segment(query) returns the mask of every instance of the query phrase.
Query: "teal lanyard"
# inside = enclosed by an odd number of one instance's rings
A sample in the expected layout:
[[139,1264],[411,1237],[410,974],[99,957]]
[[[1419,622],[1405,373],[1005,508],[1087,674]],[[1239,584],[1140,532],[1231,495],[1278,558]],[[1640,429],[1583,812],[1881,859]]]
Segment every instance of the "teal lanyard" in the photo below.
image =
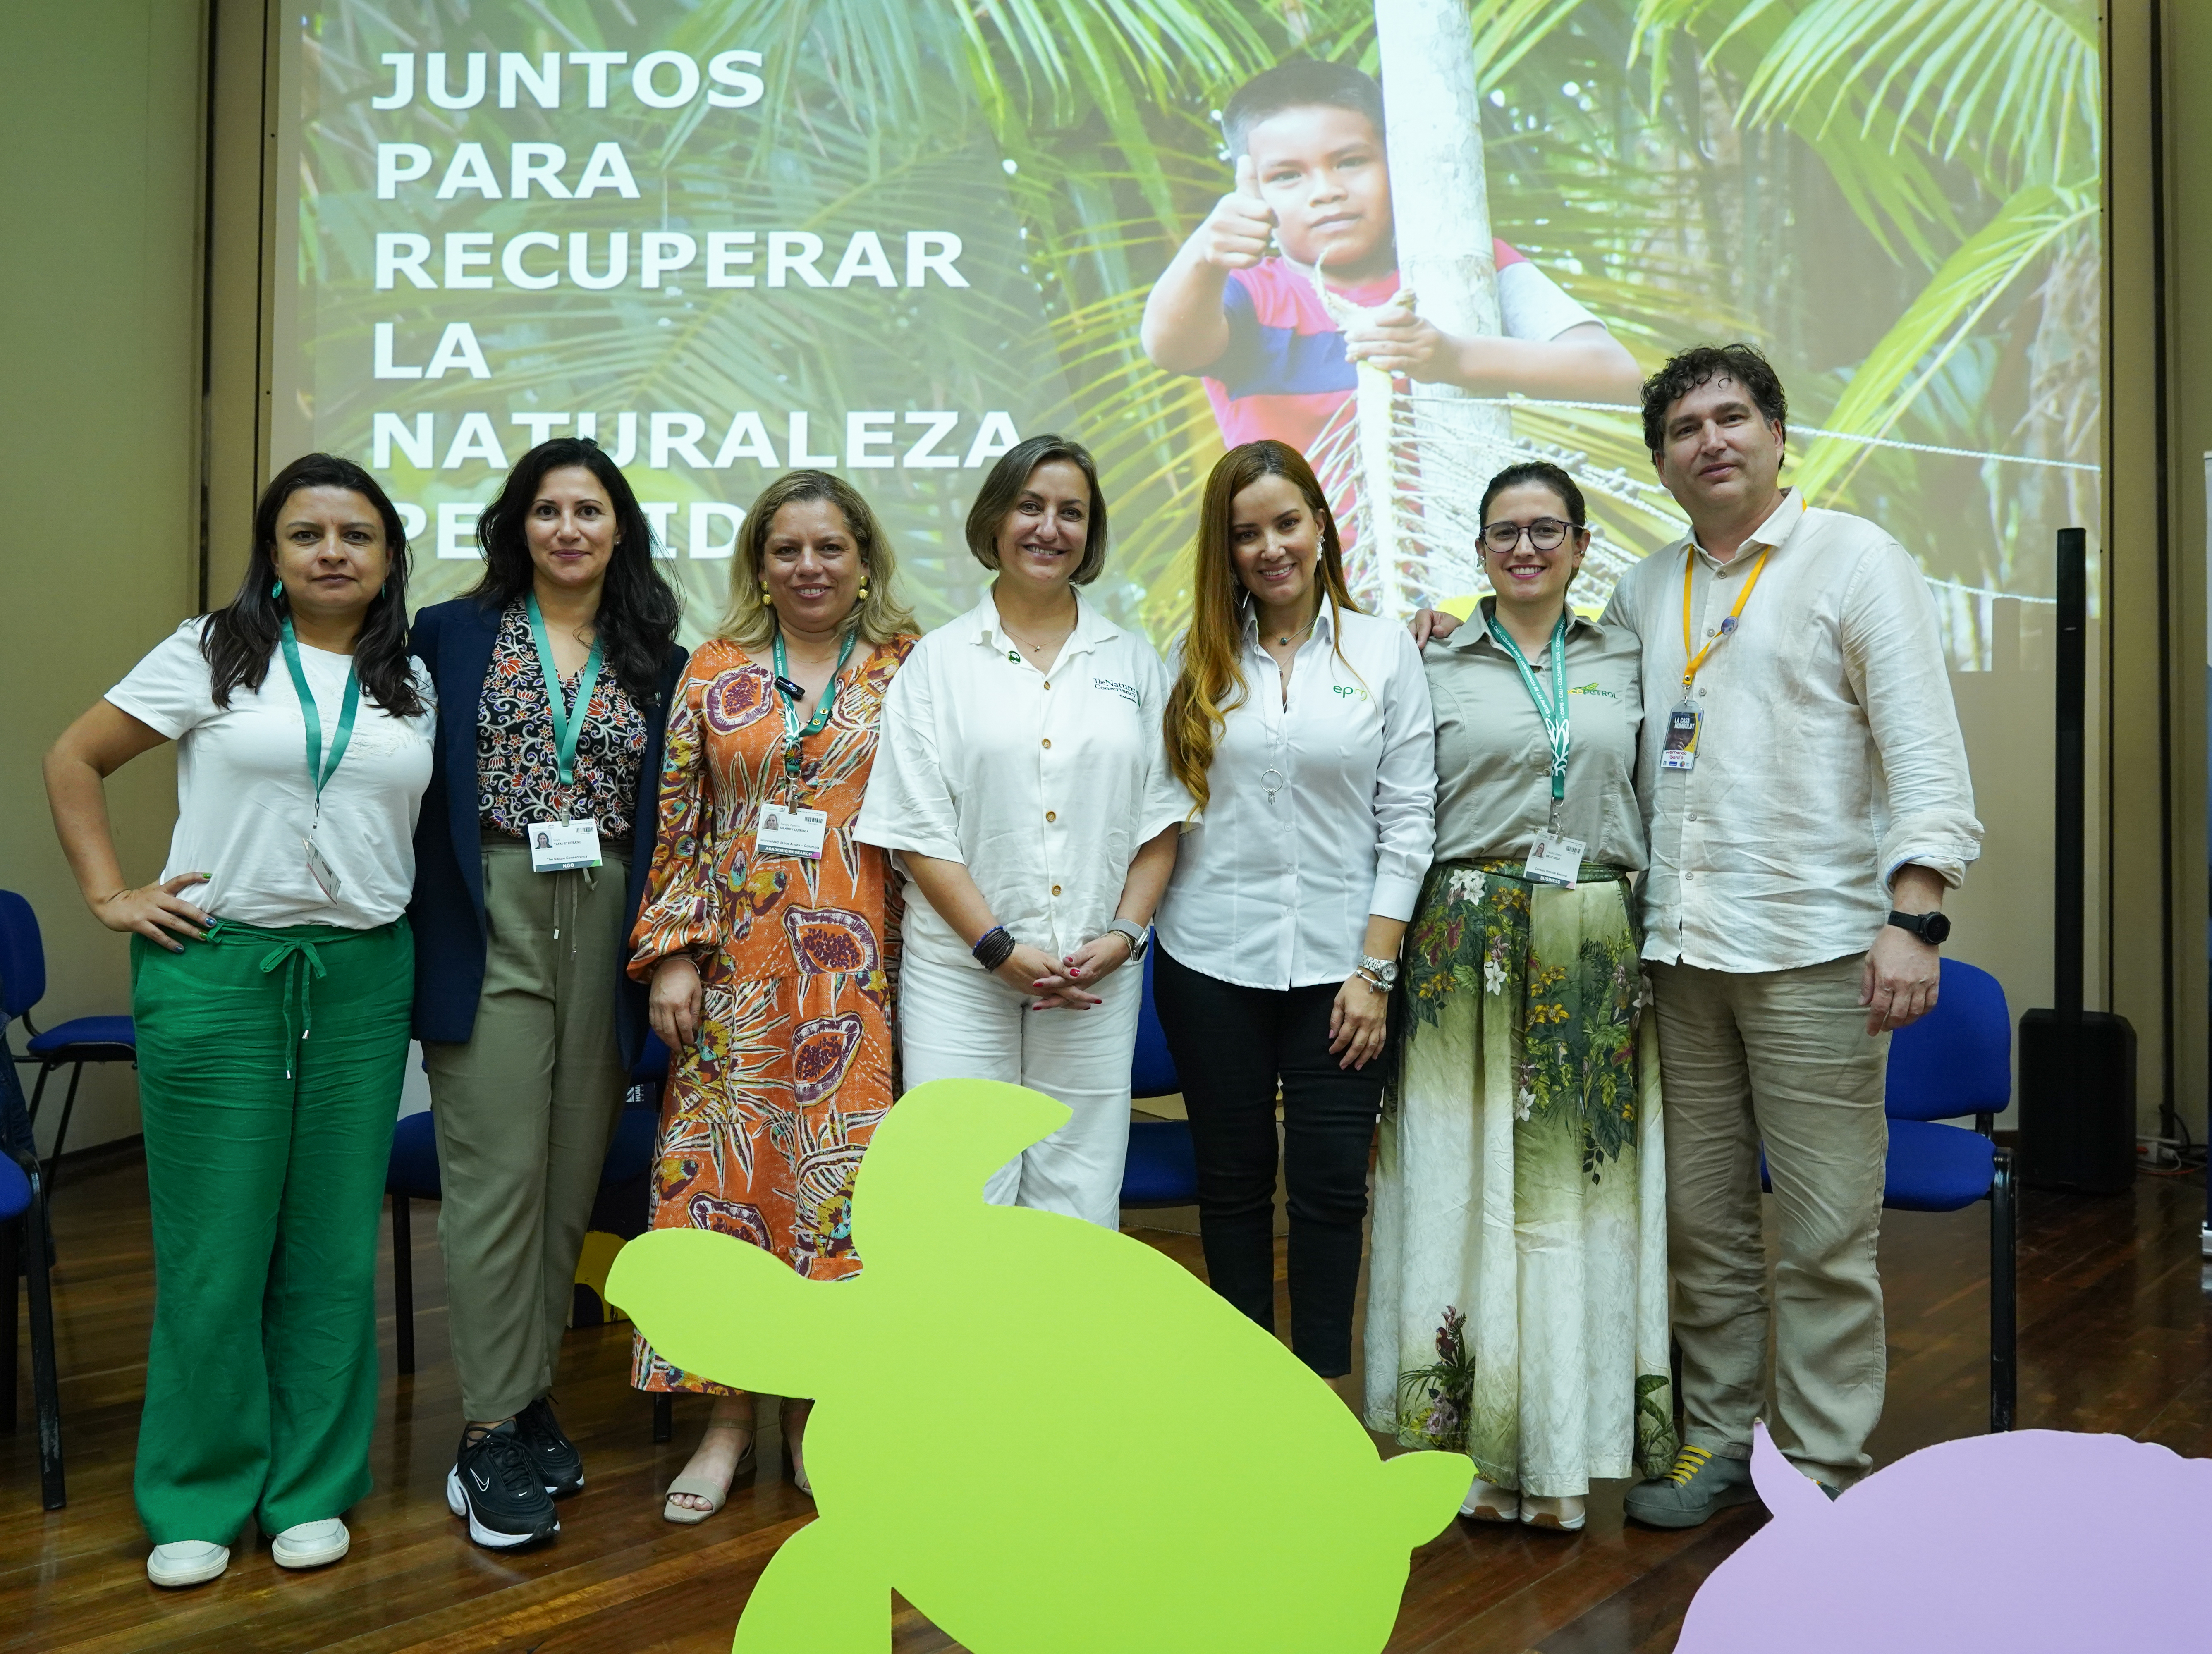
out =
[[786,728],[785,769],[791,806],[797,808],[800,780],[803,741],[823,730],[831,716],[844,669],[854,649],[859,631],[857,626],[847,631],[830,678],[820,695],[815,712],[802,729],[796,708],[804,690],[789,678],[786,643],[779,628],[773,642],[774,672]]
[[1556,830],[1564,799],[1571,739],[1569,696],[1565,662],[1565,642],[1570,623],[1564,609],[1553,633],[1549,646],[1549,664],[1553,693],[1549,705],[1526,657],[1508,631],[1496,619],[1494,605],[1489,613],[1490,634],[1513,661],[1544,725],[1552,755],[1550,778],[1552,803],[1551,823]]
[[292,621],[289,615],[281,619],[282,649],[301,706],[306,733],[306,761],[319,812],[320,795],[337,769],[348,748],[355,727],[361,696],[359,674],[350,659],[339,722],[326,761],[324,757],[320,715],[303,669]]
[[546,690],[556,742],[556,772],[563,786],[574,784],[575,753],[603,661],[603,644],[596,635],[578,684],[573,708],[565,702],[550,640],[534,592],[527,596],[527,611]]

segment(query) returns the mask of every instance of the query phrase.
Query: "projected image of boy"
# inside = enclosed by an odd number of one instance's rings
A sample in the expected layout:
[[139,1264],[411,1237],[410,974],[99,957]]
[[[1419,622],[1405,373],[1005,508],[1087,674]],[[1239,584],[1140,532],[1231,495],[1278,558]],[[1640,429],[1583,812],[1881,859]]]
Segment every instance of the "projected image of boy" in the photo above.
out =
[[[1420,316],[1417,295],[1399,286],[1381,88],[1371,76],[1348,64],[1297,59],[1261,74],[1232,95],[1223,115],[1237,184],[1185,243],[1149,295],[1140,334],[1148,358],[1166,372],[1203,377],[1225,444],[1273,437],[1306,452],[1355,392],[1354,362],[1364,360],[1396,377],[1460,386],[1475,393],[1635,403],[1642,377],[1632,358],[1600,321],[1509,245],[1494,241],[1503,337],[1446,334]],[[1316,263],[1332,292],[1377,314],[1341,330],[1313,289]]]

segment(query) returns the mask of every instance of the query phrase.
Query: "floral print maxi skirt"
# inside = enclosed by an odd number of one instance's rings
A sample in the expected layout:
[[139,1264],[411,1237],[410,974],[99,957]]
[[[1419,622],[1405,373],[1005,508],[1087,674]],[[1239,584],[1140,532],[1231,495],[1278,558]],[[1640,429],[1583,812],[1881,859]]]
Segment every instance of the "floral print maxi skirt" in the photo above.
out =
[[1669,1356],[1663,1140],[1656,1034],[1644,1012],[1638,947],[1626,881],[1612,870],[1586,865],[1576,890],[1527,883],[1517,862],[1440,863],[1430,873],[1407,939],[1397,1071],[1385,1098],[1376,1175],[1365,1335],[1368,1422],[1409,1445],[1467,1451],[1484,1480],[1538,1497],[1584,1495],[1592,1479],[1663,1475],[1675,1453]]

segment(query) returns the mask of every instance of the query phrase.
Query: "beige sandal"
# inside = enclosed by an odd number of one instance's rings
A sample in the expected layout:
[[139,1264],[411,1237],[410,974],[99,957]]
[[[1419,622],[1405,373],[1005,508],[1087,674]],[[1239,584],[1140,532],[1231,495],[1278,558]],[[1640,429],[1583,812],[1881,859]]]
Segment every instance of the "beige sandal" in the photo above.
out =
[[[754,1472],[757,1467],[757,1436],[736,1462],[727,1481],[719,1485],[708,1477],[678,1476],[671,1481],[664,1506],[664,1519],[674,1523],[690,1526],[704,1521],[722,1509],[737,1479]],[[710,1507],[703,1511],[673,1503],[678,1494],[708,1500]],[[707,1428],[741,1429],[744,1426],[710,1426]]]

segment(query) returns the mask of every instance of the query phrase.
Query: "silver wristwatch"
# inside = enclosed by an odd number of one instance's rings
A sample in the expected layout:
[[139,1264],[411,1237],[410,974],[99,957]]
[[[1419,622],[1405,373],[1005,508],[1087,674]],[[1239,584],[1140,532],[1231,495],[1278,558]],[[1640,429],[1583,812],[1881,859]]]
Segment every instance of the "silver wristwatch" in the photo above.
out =
[[1126,919],[1116,918],[1107,926],[1107,933],[1121,934],[1128,943],[1130,962],[1141,961],[1148,949],[1150,939],[1149,929]]
[[1399,965],[1396,960],[1362,955],[1355,973],[1364,977],[1380,990],[1387,993],[1394,988],[1399,976]]

